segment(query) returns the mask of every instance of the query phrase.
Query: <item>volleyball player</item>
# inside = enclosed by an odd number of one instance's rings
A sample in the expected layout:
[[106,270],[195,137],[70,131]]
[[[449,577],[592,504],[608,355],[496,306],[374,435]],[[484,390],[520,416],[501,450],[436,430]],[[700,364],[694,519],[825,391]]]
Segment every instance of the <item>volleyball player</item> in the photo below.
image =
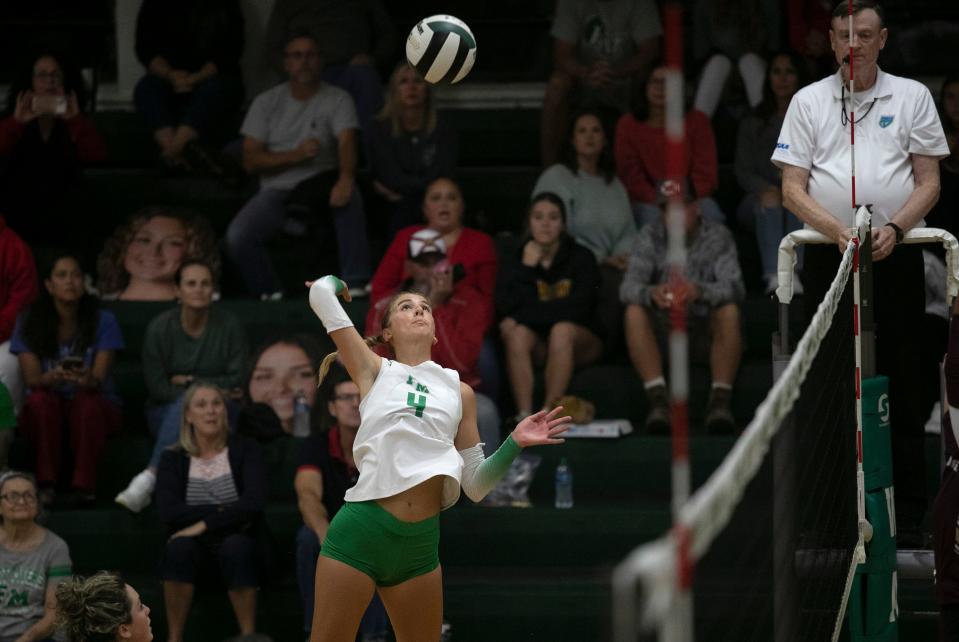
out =
[[[476,425],[476,402],[472,388],[460,381],[457,371],[440,367],[430,359],[432,345],[437,342],[429,300],[421,295],[401,291],[389,301],[379,337],[363,341],[337,299],[337,294],[350,301],[347,286],[336,277],[326,276],[310,284],[310,304],[336,345],[341,360],[361,393],[361,424],[354,443],[354,456],[360,479],[345,495],[346,502],[331,522],[317,565],[312,642],[344,642],[353,641],[360,620],[375,589],[386,607],[398,642],[434,642],[439,639],[442,619],[442,582],[438,556],[439,512],[457,502],[461,487],[473,501],[479,501],[491,490],[523,447],[559,443],[570,417],[559,417],[562,408],[539,412],[522,420],[495,453],[485,460]],[[377,342],[389,344],[395,358],[380,358],[369,347]],[[337,352],[328,356],[319,370],[321,380]]]

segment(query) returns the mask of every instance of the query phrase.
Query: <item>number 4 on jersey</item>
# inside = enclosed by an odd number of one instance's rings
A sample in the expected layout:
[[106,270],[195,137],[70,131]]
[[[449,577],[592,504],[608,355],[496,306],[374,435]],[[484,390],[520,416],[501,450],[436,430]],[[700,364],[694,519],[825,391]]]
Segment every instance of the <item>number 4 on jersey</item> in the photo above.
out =
[[421,394],[417,395],[413,392],[408,392],[407,397],[407,405],[415,409],[415,417],[422,417],[426,404],[426,396]]

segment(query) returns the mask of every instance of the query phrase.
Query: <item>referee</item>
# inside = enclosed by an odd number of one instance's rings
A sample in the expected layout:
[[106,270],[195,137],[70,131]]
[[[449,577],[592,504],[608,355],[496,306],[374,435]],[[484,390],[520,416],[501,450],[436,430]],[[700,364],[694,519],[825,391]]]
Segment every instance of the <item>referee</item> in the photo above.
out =
[[[890,392],[897,531],[900,546],[909,547],[921,545],[921,525],[926,506],[924,473],[919,336],[924,310],[924,271],[920,247],[900,245],[906,231],[923,224],[923,219],[938,199],[940,184],[938,161],[950,153],[930,91],[918,82],[884,73],[876,63],[888,37],[880,4],[871,0],[853,0],[853,35],[849,34],[848,1],[842,0],[833,11],[829,36],[839,71],[800,90],[791,100],[772,161],[783,170],[782,189],[785,205],[810,227],[834,240],[842,253],[853,234],[854,209],[851,200],[850,128],[855,125],[857,205],[872,204],[873,220],[872,239],[877,371],[890,378]],[[805,247],[803,280],[809,317],[821,301],[837,271],[842,256],[829,246]],[[855,102],[851,105],[848,89],[850,54],[854,64]],[[851,326],[840,319],[833,329],[847,334]]]

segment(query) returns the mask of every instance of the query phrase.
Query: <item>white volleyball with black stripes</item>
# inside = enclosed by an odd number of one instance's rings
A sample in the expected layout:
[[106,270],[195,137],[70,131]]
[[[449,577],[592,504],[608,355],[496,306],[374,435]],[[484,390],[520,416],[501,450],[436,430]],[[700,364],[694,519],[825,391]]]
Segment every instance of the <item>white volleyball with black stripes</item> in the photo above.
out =
[[435,15],[422,20],[414,26],[408,37],[406,45],[406,54],[408,62],[417,69],[427,82],[438,84],[450,84],[460,82],[472,69],[476,55],[476,41],[469,27],[462,21],[450,15]]

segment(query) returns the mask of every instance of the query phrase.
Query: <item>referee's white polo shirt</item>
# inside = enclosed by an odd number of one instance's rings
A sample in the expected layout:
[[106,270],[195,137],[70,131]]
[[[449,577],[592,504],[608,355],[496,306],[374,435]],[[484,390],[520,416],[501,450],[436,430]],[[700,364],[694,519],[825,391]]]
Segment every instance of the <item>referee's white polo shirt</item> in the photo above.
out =
[[[917,154],[942,159],[950,154],[935,104],[928,89],[919,82],[878,71],[877,81],[869,91],[856,93],[855,151],[856,155],[856,194],[858,204],[873,204],[873,227],[883,226],[902,207],[915,188],[910,154]],[[850,123],[843,126],[841,105],[842,77],[838,70],[835,74],[801,89],[791,100],[772,160],[779,168],[787,164],[811,170],[807,190],[810,196],[842,222],[851,227],[854,219],[851,196]],[[846,91],[846,113],[848,117],[850,98]]]

